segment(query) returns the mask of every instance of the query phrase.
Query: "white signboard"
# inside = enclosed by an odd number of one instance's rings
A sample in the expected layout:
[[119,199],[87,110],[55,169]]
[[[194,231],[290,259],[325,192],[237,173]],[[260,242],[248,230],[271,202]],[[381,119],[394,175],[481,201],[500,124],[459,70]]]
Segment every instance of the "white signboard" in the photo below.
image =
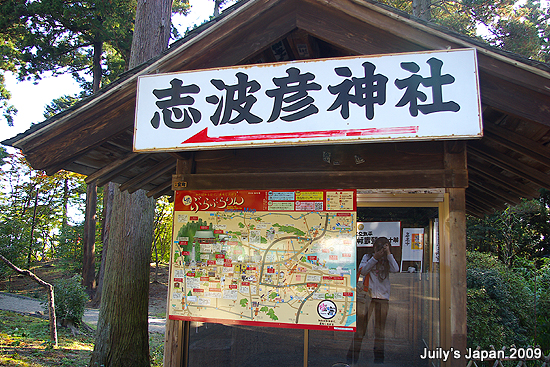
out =
[[357,247],[372,247],[377,238],[382,237],[387,237],[392,246],[400,246],[401,231],[400,227],[402,222],[357,222],[357,234],[356,241]]
[[403,231],[402,257],[402,261],[422,261],[423,256],[424,242],[424,228],[404,228]]
[[267,64],[144,76],[139,77],[136,112],[134,142],[134,151],[157,151],[211,149],[227,147],[249,147],[281,145],[343,143],[388,140],[409,140],[456,139],[481,137],[482,129],[476,53],[474,49],[455,50],[318,60],[314,61]]
[[438,264],[440,255],[439,244],[439,222],[437,218],[434,223],[434,228],[433,243],[434,241],[433,250],[433,262]]

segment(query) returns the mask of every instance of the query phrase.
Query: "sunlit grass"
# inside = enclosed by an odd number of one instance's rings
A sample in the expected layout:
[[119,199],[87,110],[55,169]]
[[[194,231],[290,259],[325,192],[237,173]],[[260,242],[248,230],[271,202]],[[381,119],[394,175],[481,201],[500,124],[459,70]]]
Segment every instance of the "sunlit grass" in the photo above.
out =
[[49,336],[49,321],[34,317],[21,315],[12,312],[0,311],[0,366],[29,366],[33,367],[60,366],[71,366],[75,367],[86,366],[90,359],[94,339],[92,335],[86,334],[73,336],[70,330],[63,328],[58,328],[58,347],[54,349]]
[[[0,311],[0,366],[13,367],[49,367],[53,366],[80,367],[87,366],[93,350],[94,336],[89,333],[74,336],[68,328],[58,328],[58,348],[54,348],[49,337],[49,324],[47,320],[6,311]],[[162,366],[164,343],[164,335],[157,333],[150,333],[150,343],[151,367],[158,367]]]

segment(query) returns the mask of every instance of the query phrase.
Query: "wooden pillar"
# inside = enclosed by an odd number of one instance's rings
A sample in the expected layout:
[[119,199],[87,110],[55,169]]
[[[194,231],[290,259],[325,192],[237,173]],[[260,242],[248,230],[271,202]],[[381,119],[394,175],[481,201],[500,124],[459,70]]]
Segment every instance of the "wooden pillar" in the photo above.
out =
[[[188,353],[189,335],[190,321],[170,320],[168,317],[168,309],[170,306],[170,289],[167,295],[167,310],[165,332],[165,341],[163,363],[163,367],[188,367]],[[192,164],[190,160],[186,160],[178,159],[176,165],[176,174],[173,178],[173,180],[182,180],[184,174],[191,172]],[[170,260],[170,267],[168,283],[170,287],[172,276],[172,266],[173,256],[171,251]]]
[[[452,348],[460,350],[463,356],[466,349],[467,330],[466,319],[467,315],[466,304],[467,295],[466,288],[466,228],[465,205],[465,189],[461,188],[455,188],[453,189],[448,189],[449,197],[450,260],[450,277],[451,281],[450,300],[451,311],[450,318],[450,339]],[[451,366],[464,366],[465,362],[463,358],[451,360]]]
[[[465,187],[456,187],[454,182],[449,182],[446,191],[448,195],[448,216],[445,228],[448,232],[445,236],[448,240],[447,254],[450,288],[446,292],[450,299],[447,308],[449,315],[445,319],[450,325],[446,325],[448,345],[455,350],[459,350],[462,356],[466,353],[467,330],[466,318],[467,314],[466,302],[467,298],[466,277],[466,214]],[[462,170],[467,168],[466,151],[466,142],[447,142],[445,146],[445,163],[447,169]],[[450,366],[465,366],[464,358],[458,359],[451,358]]]

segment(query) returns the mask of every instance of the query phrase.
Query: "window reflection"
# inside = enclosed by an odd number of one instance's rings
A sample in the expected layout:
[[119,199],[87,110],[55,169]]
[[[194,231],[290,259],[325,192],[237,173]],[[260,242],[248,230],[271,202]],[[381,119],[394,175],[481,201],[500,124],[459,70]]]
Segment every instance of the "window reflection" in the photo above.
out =
[[[388,261],[388,278],[392,288],[387,303],[387,311],[380,307],[380,315],[376,314],[376,307],[367,293],[361,289],[357,290],[357,316],[359,321],[364,316],[365,333],[359,344],[356,333],[340,331],[289,329],[285,328],[214,324],[208,323],[192,323],[190,332],[189,355],[189,366],[277,366],[304,366],[304,355],[307,355],[307,366],[370,366],[380,355],[380,340],[383,336],[383,366],[438,366],[439,362],[420,359],[425,347],[432,349],[440,346],[439,327],[439,264],[437,258],[437,208],[358,208],[358,222],[401,222],[401,228],[422,228],[424,233],[421,261],[404,260],[402,246],[390,246],[389,251],[398,266],[398,272],[392,272]],[[365,255],[372,255],[374,247],[357,247],[357,269]],[[377,322],[383,330],[383,334],[376,332]],[[351,345],[351,361],[347,360]],[[386,312],[385,323],[381,320]],[[354,361],[354,354],[357,349],[357,357]],[[370,320],[366,321],[366,317],[370,313]],[[363,286],[362,282],[358,282],[359,288]]]

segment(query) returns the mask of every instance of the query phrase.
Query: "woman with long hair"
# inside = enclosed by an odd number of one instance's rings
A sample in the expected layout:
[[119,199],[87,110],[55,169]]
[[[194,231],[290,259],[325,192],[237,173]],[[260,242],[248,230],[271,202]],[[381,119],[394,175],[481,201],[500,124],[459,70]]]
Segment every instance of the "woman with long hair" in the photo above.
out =
[[390,251],[391,246],[389,240],[385,237],[380,237],[375,240],[373,254],[368,254],[364,255],[359,266],[358,272],[364,276],[363,286],[368,295],[364,310],[359,310],[360,305],[358,303],[357,318],[357,325],[355,333],[347,355],[348,362],[352,363],[356,363],[359,358],[363,338],[365,334],[370,317],[374,312],[375,318],[374,361],[374,363],[384,363],[384,352],[385,326],[389,304],[390,292],[390,287],[389,272],[399,272],[399,266]]

